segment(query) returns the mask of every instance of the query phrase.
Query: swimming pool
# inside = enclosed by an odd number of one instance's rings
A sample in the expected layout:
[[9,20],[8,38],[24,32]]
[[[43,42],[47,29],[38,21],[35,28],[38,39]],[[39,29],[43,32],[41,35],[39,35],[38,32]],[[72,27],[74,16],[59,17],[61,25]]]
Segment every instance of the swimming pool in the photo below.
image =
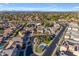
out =
[[2,49],[4,45],[2,44],[0,44],[0,49]]

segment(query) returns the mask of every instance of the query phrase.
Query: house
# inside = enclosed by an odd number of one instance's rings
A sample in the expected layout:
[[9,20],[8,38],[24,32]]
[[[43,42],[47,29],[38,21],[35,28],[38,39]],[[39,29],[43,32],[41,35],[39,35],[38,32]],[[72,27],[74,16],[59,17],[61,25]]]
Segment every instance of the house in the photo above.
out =
[[73,54],[77,56],[79,56],[79,52],[77,51],[72,51]]
[[49,27],[50,31],[51,34],[55,34],[55,30],[54,27]]
[[46,49],[47,45],[45,43],[41,43],[38,47],[42,49],[42,50]]
[[37,26],[37,32],[39,33],[43,33],[45,31],[43,29],[45,28],[42,26]]
[[52,34],[51,33],[51,32],[49,28],[44,28],[44,33]]
[[67,51],[67,48],[64,46],[60,46],[60,51]]
[[0,44],[2,42],[2,38],[4,37],[0,37]]
[[41,26],[41,23],[36,23],[36,26]]
[[3,35],[6,36],[8,36],[6,35],[12,31],[11,28],[7,28],[6,30],[5,28]]
[[78,28],[72,28],[73,31],[78,31]]
[[69,27],[68,26],[68,30],[71,30],[73,28]]
[[69,35],[64,35],[66,36],[63,38],[68,39],[70,38]]

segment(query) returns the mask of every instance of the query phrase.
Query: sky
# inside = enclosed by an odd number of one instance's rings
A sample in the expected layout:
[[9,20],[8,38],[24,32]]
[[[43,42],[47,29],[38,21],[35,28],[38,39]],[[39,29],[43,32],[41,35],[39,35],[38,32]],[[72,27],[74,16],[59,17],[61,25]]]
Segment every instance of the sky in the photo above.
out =
[[19,11],[79,11],[79,3],[0,3],[0,11],[14,11],[12,10]]

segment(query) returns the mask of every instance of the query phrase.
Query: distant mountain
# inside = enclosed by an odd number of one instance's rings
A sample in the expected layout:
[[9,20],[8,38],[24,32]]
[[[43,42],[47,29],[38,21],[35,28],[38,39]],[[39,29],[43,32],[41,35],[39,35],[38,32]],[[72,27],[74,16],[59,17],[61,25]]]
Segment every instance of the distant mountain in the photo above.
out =
[[79,11],[24,11],[20,10],[22,11],[18,10],[0,10],[0,12],[79,12]]

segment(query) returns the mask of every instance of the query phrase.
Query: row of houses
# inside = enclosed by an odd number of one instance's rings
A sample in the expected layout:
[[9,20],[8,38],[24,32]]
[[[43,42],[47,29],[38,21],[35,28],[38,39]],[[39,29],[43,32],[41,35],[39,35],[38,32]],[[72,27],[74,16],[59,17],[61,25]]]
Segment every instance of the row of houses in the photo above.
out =
[[40,22],[37,22],[32,21],[28,22],[27,26],[28,24],[28,28],[27,29],[31,30],[33,34],[38,33],[42,34],[46,33],[51,34],[55,34],[55,33],[59,28],[60,30],[60,25],[58,23],[54,23],[54,26],[48,27],[44,27],[43,24],[42,26]]
[[[71,56],[76,55],[74,56],[79,56],[79,27],[77,23],[72,22],[68,24],[70,25],[69,26],[67,31],[64,37],[64,39],[63,43],[60,47],[60,51],[63,52],[62,55],[66,55]],[[69,53],[71,54],[66,54]],[[65,52],[65,53],[64,54],[64,52]],[[60,54],[61,56],[61,53]]]

